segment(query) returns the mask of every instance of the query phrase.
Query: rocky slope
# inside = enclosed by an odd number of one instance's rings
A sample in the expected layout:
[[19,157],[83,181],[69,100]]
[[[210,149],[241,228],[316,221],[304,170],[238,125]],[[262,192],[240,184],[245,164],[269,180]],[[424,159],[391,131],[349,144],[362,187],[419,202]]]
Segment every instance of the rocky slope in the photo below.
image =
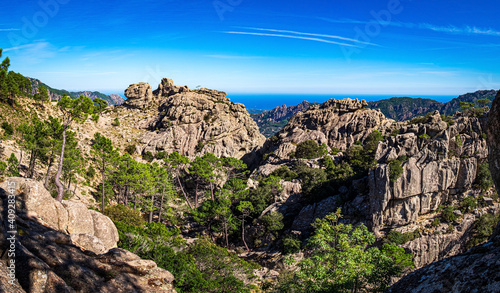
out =
[[[465,253],[444,259],[440,261],[426,266],[406,276],[390,288],[387,292],[500,292],[500,250],[500,224],[497,227],[487,243],[474,247]],[[500,124],[500,95],[497,94],[489,114],[487,131],[488,135],[488,145],[490,149],[489,159],[492,176],[498,192],[500,192],[500,168],[498,162],[498,148],[500,144],[499,136],[497,135]]]
[[349,99],[337,100],[331,99],[320,106],[316,105],[311,107],[305,111],[297,113],[279,133],[269,139],[261,152],[271,153],[271,161],[277,161],[289,159],[291,153],[295,151],[296,145],[307,140],[313,140],[320,144],[325,144],[329,148],[336,148],[340,150],[346,150],[357,141],[364,141],[373,130],[378,129],[386,132],[395,122],[387,118],[379,111],[364,108],[368,105],[365,100],[362,101]]
[[157,108],[157,112],[154,117],[139,124],[150,131],[141,136],[142,152],[148,152],[155,153],[159,151],[171,152],[176,151],[184,155],[192,157],[210,152],[220,157],[233,157],[240,158],[252,152],[264,143],[265,138],[260,134],[257,126],[242,104],[234,103],[229,100],[224,92],[206,89],[190,91],[187,87],[176,87],[170,79],[163,79],[157,90],[153,92],[149,84],[141,83],[131,85],[126,91],[127,100],[124,105],[131,109]]
[[[281,132],[267,141],[263,149],[264,159],[260,167],[254,171],[254,176],[260,175],[267,176],[283,165],[293,166],[304,159],[295,159],[289,156],[296,150],[297,144],[309,139],[325,144],[330,149],[346,150],[357,141],[363,141],[376,129],[385,137],[379,144],[374,155],[378,164],[364,178],[356,179],[337,189],[327,198],[311,204],[303,201],[300,189],[301,179],[286,184],[295,184],[293,190],[281,196],[281,200],[270,208],[292,218],[291,234],[306,235],[311,223],[316,219],[336,210],[340,203],[344,214],[356,222],[365,222],[380,238],[391,230],[418,234],[417,238],[406,243],[404,247],[415,255],[415,266],[419,267],[466,250],[468,240],[472,237],[473,223],[484,213],[496,213],[499,209],[498,203],[490,201],[471,213],[462,215],[457,209],[466,197],[479,198],[482,193],[474,185],[480,164],[486,163],[488,153],[484,132],[486,117],[459,115],[445,122],[437,111],[415,124],[387,119],[380,111],[365,109],[367,102],[354,100],[331,100],[320,107],[315,106],[294,116]],[[444,223],[434,227],[430,224],[441,215],[435,212],[443,205],[453,206],[458,219],[450,225]],[[391,182],[390,162],[397,159],[401,161],[401,174]],[[317,159],[306,161],[309,166],[319,168],[320,163]],[[342,160],[343,153],[331,157],[335,161]],[[347,201],[340,198],[351,198]]]
[[310,107],[310,102],[304,101],[297,105],[288,107],[285,105],[279,106],[273,109],[268,111],[264,111],[260,113],[251,114],[252,119],[256,122],[261,132],[266,138],[271,136],[276,133],[280,130],[287,124],[289,119],[297,113],[305,110]]
[[[116,229],[111,221],[100,213],[88,210],[84,205],[74,202],[65,202],[61,204],[52,199],[41,183],[32,180],[17,178],[8,178],[0,186],[0,198],[3,203],[0,207],[0,216],[2,224],[2,232],[0,236],[0,244],[3,249],[14,249],[16,258],[7,258],[7,253],[0,263],[0,292],[138,292],[175,292],[172,285],[174,278],[171,273],[156,266],[155,262],[140,259],[137,255],[116,247],[117,235]],[[14,223],[8,221],[10,213],[7,209],[7,205],[13,196],[16,200],[16,215]],[[10,276],[13,270],[8,268],[15,259],[15,275],[17,279],[12,282]],[[16,239],[12,243],[11,234],[6,231],[17,230]],[[103,252],[100,248],[106,248]]]

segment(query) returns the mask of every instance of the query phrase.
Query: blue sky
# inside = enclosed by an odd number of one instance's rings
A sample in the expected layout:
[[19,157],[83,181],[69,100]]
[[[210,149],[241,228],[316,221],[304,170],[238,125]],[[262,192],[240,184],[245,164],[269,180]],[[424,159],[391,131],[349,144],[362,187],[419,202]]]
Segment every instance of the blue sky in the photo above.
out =
[[166,0],[162,1],[142,0],[126,1],[28,0],[24,1],[5,1],[2,5],[0,28],[0,48],[4,48],[4,55],[11,58],[12,70],[40,79],[51,86],[71,90],[94,90],[121,94],[129,84],[144,81],[156,88],[162,77],[172,78],[176,84],[213,88],[233,93],[254,93],[400,95],[457,95],[481,89],[500,89],[500,22],[497,15],[500,5],[497,1],[375,0],[285,1],[233,0],[188,1]]

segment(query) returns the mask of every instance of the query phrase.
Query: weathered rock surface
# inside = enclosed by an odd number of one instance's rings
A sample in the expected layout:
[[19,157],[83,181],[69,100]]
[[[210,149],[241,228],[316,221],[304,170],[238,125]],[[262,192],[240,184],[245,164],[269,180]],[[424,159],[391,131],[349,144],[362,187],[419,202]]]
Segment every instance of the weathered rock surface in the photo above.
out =
[[[390,288],[387,292],[500,292],[500,224],[497,227],[487,243],[474,247],[465,253],[447,258],[435,263],[426,266],[411,273],[403,278]],[[496,164],[498,157],[499,144],[498,134],[500,123],[500,95],[497,95],[493,103],[492,108],[489,114],[487,131],[489,152],[489,158],[490,168],[497,190],[500,190],[500,166]]]
[[125,91],[125,95],[127,99],[124,104],[124,105],[129,107],[142,109],[147,107],[154,102],[153,98],[153,94],[151,86],[147,83],[140,82],[142,83],[133,84],[128,87]]
[[[465,117],[459,117],[455,120],[455,124],[448,127],[447,123],[441,120],[439,113],[435,112],[429,119],[427,123],[414,125],[407,125],[400,128],[398,135],[390,137],[378,146],[376,157],[379,163],[377,167],[369,173],[370,201],[373,227],[376,232],[380,229],[405,225],[416,221],[418,216],[434,210],[441,204],[452,200],[461,198],[461,194],[470,189],[475,180],[479,164],[486,160],[488,152],[486,142],[482,136],[485,118]],[[390,169],[387,163],[391,160],[403,157],[407,159],[402,162],[403,172],[394,182],[390,182]]]
[[324,143],[330,148],[337,148],[341,150],[346,150],[357,141],[364,141],[372,131],[377,129],[383,131],[392,125],[394,121],[386,118],[380,111],[375,110],[365,109],[367,105],[366,101],[362,101],[349,99],[337,100],[332,99],[319,106],[313,106],[304,111],[300,112],[293,116],[285,127],[276,135],[277,140],[268,140],[262,152],[274,154],[270,158],[275,162],[290,159],[289,154],[294,150],[291,146],[311,139],[316,141],[320,145]]
[[54,199],[52,197],[42,184],[34,180],[16,177],[12,177],[1,183],[0,186],[3,190],[12,192],[18,199],[19,207],[19,212],[26,215],[55,230],[70,234],[72,242],[83,249],[92,251],[95,253],[104,253],[116,246],[119,239],[117,230],[112,221],[106,216],[98,212],[90,210],[81,202],[71,201],[64,201],[60,203]]
[[[95,237],[88,234],[75,234],[69,235],[51,228],[46,222],[26,214],[26,202],[36,202],[32,197],[37,185],[39,189],[38,197],[42,194],[41,185],[34,181],[20,178],[7,178],[6,182],[0,183],[0,222],[6,223],[7,212],[6,208],[8,201],[7,196],[12,193],[16,194],[17,200],[17,216],[15,220],[18,232],[15,243],[15,258],[16,264],[15,275],[17,279],[11,285],[7,263],[8,259],[0,259],[0,292],[92,292],[158,292],[171,293],[176,292],[172,284],[174,277],[170,272],[157,267],[154,262],[140,259],[137,255],[119,248],[113,248],[105,254],[97,255],[90,251],[85,251],[75,245],[75,238],[82,238],[77,241],[101,241]],[[7,232],[3,228],[0,237],[0,245],[3,251],[10,245]],[[32,215],[36,212],[30,210]],[[9,186],[14,187],[10,191]]]
[[[192,156],[212,153],[219,157],[232,157],[241,158],[245,155],[252,152],[263,144],[266,139],[260,133],[257,126],[242,104],[234,103],[229,100],[224,92],[206,89],[190,91],[185,87],[175,87],[170,79],[164,79],[155,93],[153,100],[161,102],[159,109],[159,115],[149,123],[148,128],[156,131],[150,131],[143,136],[142,143],[144,145],[143,152],[152,152],[163,151],[170,152],[177,151],[183,155]],[[141,105],[151,103],[146,93],[146,97],[141,98]],[[136,91],[137,86],[131,85],[132,91]]]

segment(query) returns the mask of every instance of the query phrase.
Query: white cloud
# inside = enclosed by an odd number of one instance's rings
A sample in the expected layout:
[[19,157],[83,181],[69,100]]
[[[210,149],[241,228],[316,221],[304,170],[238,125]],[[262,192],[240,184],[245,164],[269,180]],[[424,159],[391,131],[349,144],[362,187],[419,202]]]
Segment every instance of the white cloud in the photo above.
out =
[[333,44],[350,47],[360,47],[355,45],[350,44],[331,41],[319,38],[307,37],[290,35],[278,34],[259,33],[251,32],[227,31],[223,33],[234,34],[247,35],[264,36],[271,37],[286,38],[297,39],[313,41],[325,43]]

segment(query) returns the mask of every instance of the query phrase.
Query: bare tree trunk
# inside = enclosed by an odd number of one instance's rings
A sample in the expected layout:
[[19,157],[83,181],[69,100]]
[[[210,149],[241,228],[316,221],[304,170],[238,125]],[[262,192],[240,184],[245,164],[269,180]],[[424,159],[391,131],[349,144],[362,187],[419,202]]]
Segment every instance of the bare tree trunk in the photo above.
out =
[[159,210],[158,221],[158,223],[161,223],[161,218],[163,206],[165,192],[166,182],[165,182],[163,186],[163,188],[161,198]]
[[214,193],[213,182],[210,182],[211,194],[211,198],[213,202],[214,200]]
[[36,150],[34,150],[31,152],[30,159],[27,174],[26,172],[25,177],[32,179],[33,178],[35,165],[36,159],[36,154],[37,154]]
[[127,206],[128,204],[128,185],[127,184],[125,188],[125,192],[124,205]]
[[180,180],[179,176],[177,176],[178,183],[184,196],[186,201],[188,204],[190,208],[190,209],[194,209],[193,208],[188,198],[186,193]]
[[102,163],[102,170],[101,168],[102,176],[102,211],[101,211],[104,215],[105,201],[105,161],[103,158]]
[[242,219],[242,239],[245,246],[247,250],[248,252],[249,250],[248,246],[245,240],[245,231],[244,220],[244,216]]
[[58,194],[56,198],[57,201],[62,202],[63,197],[64,193],[64,188],[61,182],[60,181],[60,177],[62,172],[64,153],[64,151],[66,143],[66,129],[64,129],[62,135],[62,142],[61,153],[59,162],[58,167],[55,178],[55,183],[58,189]]
[[153,193],[152,195],[152,199],[150,208],[149,219],[149,223],[152,223],[153,222],[153,218],[154,208],[153,210],[154,204],[154,200],[155,198]]
[[46,174],[45,181],[44,185],[47,190],[48,188],[50,174],[50,170],[52,166],[54,160],[53,155],[54,154],[51,154],[49,159],[48,166]]

